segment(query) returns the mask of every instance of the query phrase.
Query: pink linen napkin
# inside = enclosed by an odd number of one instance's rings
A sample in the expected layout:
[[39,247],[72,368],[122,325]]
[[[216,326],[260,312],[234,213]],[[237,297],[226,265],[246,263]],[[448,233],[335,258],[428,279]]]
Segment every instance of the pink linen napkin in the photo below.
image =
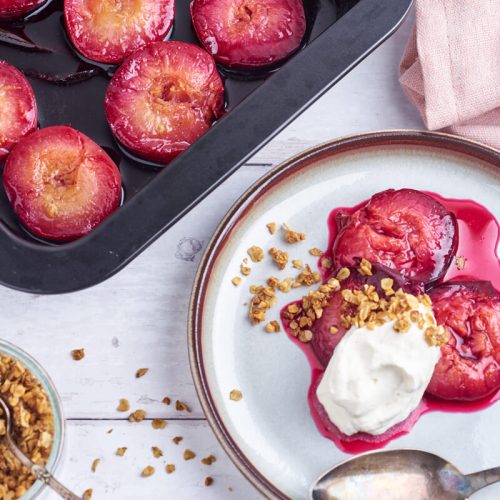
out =
[[405,93],[418,109],[428,129],[441,130],[470,138],[500,149],[500,0],[416,0],[416,23],[400,65],[400,82]]

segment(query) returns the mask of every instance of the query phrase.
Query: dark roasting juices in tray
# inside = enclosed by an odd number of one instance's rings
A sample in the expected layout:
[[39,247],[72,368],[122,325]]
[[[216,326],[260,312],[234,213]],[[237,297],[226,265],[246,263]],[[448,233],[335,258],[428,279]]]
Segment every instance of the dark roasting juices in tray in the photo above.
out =
[[[69,243],[56,244],[39,240],[23,228],[14,214],[2,186],[0,192],[0,283],[20,290],[38,293],[62,293],[91,286],[113,275],[240,166],[253,154],[396,29],[409,8],[410,0],[304,0],[307,24],[306,33],[298,51],[277,66],[261,70],[230,70],[218,65],[225,87],[226,114],[186,151],[166,167],[135,158],[118,145],[104,116],[104,96],[110,80],[117,67],[90,61],[78,54],[67,37],[64,25],[62,0],[51,0],[26,18],[10,22],[0,21],[0,58],[21,70],[29,79],[37,98],[39,127],[70,125],[87,135],[103,148],[119,166],[123,184],[123,203],[117,211],[87,236]],[[174,25],[169,39],[198,44],[191,22],[188,0],[177,0]]]

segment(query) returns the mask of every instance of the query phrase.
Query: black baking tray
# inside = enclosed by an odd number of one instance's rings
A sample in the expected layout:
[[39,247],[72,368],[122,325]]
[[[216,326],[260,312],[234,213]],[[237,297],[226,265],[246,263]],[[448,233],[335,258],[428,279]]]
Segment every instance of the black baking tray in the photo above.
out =
[[[258,74],[229,73],[219,68],[225,82],[227,113],[197,142],[165,168],[154,168],[130,157],[119,148],[110,132],[104,116],[103,103],[106,87],[115,68],[83,60],[72,49],[66,37],[62,17],[62,0],[53,1],[23,21],[0,25],[0,58],[16,66],[26,74],[34,88],[39,110],[39,126],[69,124],[85,133],[104,148],[120,166],[123,182],[123,204],[113,215],[87,236],[71,243],[53,244],[35,239],[20,225],[12,211],[2,187],[0,191],[0,283],[19,290],[35,293],[62,293],[86,288],[107,279],[123,267],[206,196],[285,126],[348,72],[397,28],[411,5],[411,0],[304,0],[308,23],[307,33],[300,50],[281,66]],[[175,22],[171,39],[197,43],[190,21],[189,0],[177,0]]]

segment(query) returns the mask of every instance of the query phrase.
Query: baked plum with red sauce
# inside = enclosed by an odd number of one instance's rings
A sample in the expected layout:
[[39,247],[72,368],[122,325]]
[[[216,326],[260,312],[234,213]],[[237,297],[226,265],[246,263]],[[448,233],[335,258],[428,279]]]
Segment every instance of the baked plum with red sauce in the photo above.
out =
[[32,87],[22,73],[16,68],[5,62],[0,60],[0,163],[6,157],[14,145],[25,136],[36,129],[37,125],[37,107],[35,98]]
[[111,81],[106,94],[105,103],[105,114],[112,131],[119,142],[128,150],[139,157],[156,163],[165,164],[169,162],[186,149],[209,129],[214,120],[223,115],[224,101],[224,88],[213,59],[206,51],[192,44],[174,41],[153,43],[136,52],[119,67]]
[[84,56],[94,61],[105,63],[118,63],[137,50],[152,42],[161,41],[165,39],[172,27],[174,18],[175,6],[174,0],[129,0],[125,1],[109,0],[64,0],[64,14],[66,30],[75,48]]
[[[348,329],[342,326],[340,316],[349,312],[341,307],[345,303],[340,292],[345,289],[361,289],[366,285],[371,285],[375,287],[379,296],[384,297],[384,292],[381,287],[381,280],[384,278],[393,278],[393,290],[402,289],[410,293],[420,293],[421,291],[418,287],[411,285],[407,285],[400,274],[384,266],[377,264],[372,264],[372,276],[362,275],[357,268],[350,267],[350,277],[341,282],[341,290],[332,294],[331,298],[327,306],[323,310],[321,318],[316,320],[311,327],[313,334],[311,345],[318,359],[325,368],[327,366],[335,348],[342,339]],[[332,334],[330,329],[333,326],[337,328],[339,332]],[[331,275],[334,277],[335,273]]]
[[376,194],[363,206],[350,215],[342,213],[337,219],[338,233],[333,249],[334,262],[338,266],[352,266],[356,258],[364,258],[373,263],[378,262],[401,273],[406,279],[427,284],[435,282],[443,277],[451,262],[457,247],[458,231],[455,215],[447,210],[444,206],[432,197],[419,191],[411,189],[390,190]]
[[200,42],[216,61],[228,67],[242,69],[251,69],[269,66],[277,63],[293,53],[299,48],[306,30],[306,19],[302,0],[193,0],[191,4],[191,12],[194,28]]
[[390,440],[402,434],[408,433],[415,424],[421,414],[421,410],[418,406],[406,419],[394,425],[381,434],[374,435],[364,432],[360,432],[350,435],[344,434],[330,419],[326,411],[317,396],[317,389],[322,379],[322,374],[311,386],[309,390],[310,403],[312,411],[316,416],[318,426],[321,432],[334,439],[339,444],[343,443],[361,442],[372,444],[378,447]]
[[47,0],[0,0],[0,20],[10,20],[18,18],[23,17],[37,9],[47,2]]
[[3,181],[7,196],[16,214],[24,226],[34,235],[48,240],[59,241],[70,241],[85,235],[97,226],[119,206],[121,197],[121,178],[118,168],[104,150],[82,133],[68,126],[52,126],[33,132],[15,146],[7,159],[3,174]]
[[443,326],[449,333],[448,343],[441,347],[441,357],[435,368],[433,376],[427,389],[428,393],[441,399],[463,401],[471,401],[486,397],[500,389],[500,295],[488,281],[457,281],[440,285],[429,292],[433,305],[433,309],[437,323]]

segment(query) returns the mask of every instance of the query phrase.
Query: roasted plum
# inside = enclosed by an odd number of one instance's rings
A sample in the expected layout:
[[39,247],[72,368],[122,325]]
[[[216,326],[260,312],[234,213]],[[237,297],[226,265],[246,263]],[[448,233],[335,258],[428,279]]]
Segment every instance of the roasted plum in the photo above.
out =
[[111,81],[105,97],[105,109],[106,117],[114,134],[123,146],[137,156],[161,164],[166,164],[187,148],[205,132],[209,129],[213,121],[222,115],[224,103],[224,88],[212,57],[202,49],[194,45],[181,42],[158,42],[149,45],[135,53],[120,66]]
[[[309,391],[309,399],[312,413],[314,416],[320,432],[336,442],[340,447],[344,447],[355,444],[359,446],[359,442],[364,443],[364,447],[359,449],[357,452],[365,451],[385,445],[388,441],[400,435],[408,433],[414,425],[422,413],[421,407],[417,407],[406,419],[394,425],[381,434],[374,435],[364,432],[358,432],[352,435],[347,435],[341,432],[339,428],[330,420],[328,414],[319,400],[317,394],[317,389],[324,375],[320,375],[312,384]],[[367,444],[372,446],[366,448]]]
[[136,0],[132,1],[100,0],[64,0],[64,13],[66,29],[70,39],[77,50],[84,56],[94,61],[105,63],[118,63],[126,57],[149,43],[164,40],[172,27],[174,16],[174,0]]
[[191,4],[191,13],[194,27],[201,44],[211,53],[218,62],[229,67],[243,69],[250,69],[269,66],[277,63],[296,51],[300,46],[306,30],[306,20],[302,0],[193,0]]
[[0,20],[7,20],[16,19],[25,16],[38,8],[48,1],[46,0],[0,0]]
[[5,62],[0,60],[0,162],[4,159],[15,144],[26,135],[36,129],[37,125],[37,109],[35,97],[30,84],[21,72],[16,68]]
[[117,167],[103,149],[82,133],[68,126],[52,126],[33,132],[15,146],[7,159],[3,175],[4,186],[9,200],[16,214],[25,227],[33,234],[44,239],[56,241],[68,241],[76,239],[90,232],[119,206],[121,195],[121,177]]
[[433,283],[443,277],[453,258],[458,243],[458,230],[455,216],[436,200],[430,196],[417,190],[407,189],[395,190],[391,189],[376,194],[363,206],[352,214],[338,217],[339,232],[333,247],[334,262],[338,266],[352,266],[355,258],[364,258],[372,262],[377,262],[400,272],[406,279],[427,284]]
[[[344,302],[341,295],[341,290],[346,289],[361,289],[365,285],[374,285],[380,296],[384,296],[380,283],[383,278],[392,278],[394,282],[393,289],[396,290],[401,288],[411,293],[419,293],[421,290],[412,285],[407,285],[400,274],[382,265],[374,264],[372,267],[372,276],[366,276],[361,274],[357,268],[350,268],[350,274],[349,278],[341,283],[342,287],[340,291],[333,294],[328,304],[323,310],[321,318],[316,320],[311,327],[313,334],[311,345],[319,361],[326,367],[332,355],[335,348],[348,330],[341,325],[340,316],[347,313],[341,306]],[[333,334],[329,331],[332,326],[338,327],[338,332]]]
[[456,281],[441,285],[431,290],[429,294],[433,302],[433,309],[438,324],[443,325],[449,333],[449,340],[441,349],[441,356],[427,390],[428,393],[442,399],[464,401],[476,400],[487,396],[500,389],[500,295],[488,281]]

